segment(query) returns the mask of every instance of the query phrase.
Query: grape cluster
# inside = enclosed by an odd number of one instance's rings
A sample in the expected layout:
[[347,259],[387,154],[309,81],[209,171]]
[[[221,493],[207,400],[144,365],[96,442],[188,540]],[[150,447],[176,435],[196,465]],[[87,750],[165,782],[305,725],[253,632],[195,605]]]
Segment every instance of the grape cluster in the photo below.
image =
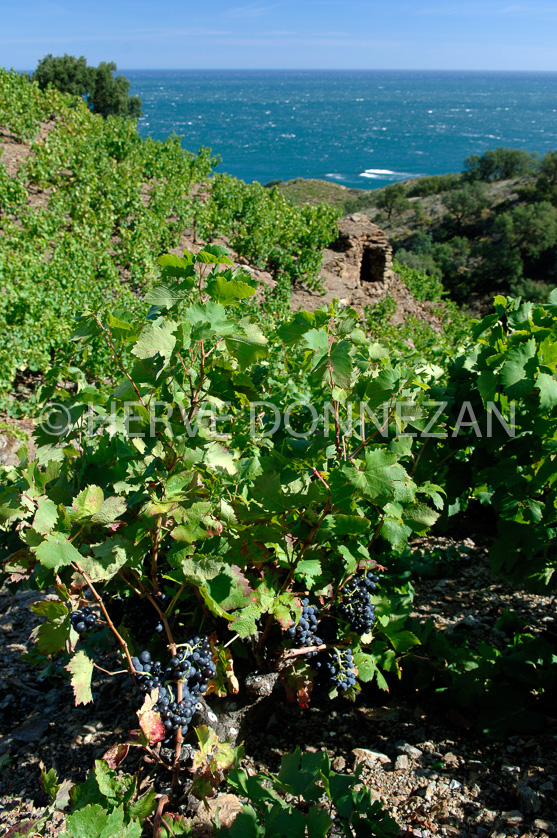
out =
[[208,687],[209,681],[216,675],[216,667],[212,660],[212,654],[208,638],[202,638],[196,635],[183,648],[179,649],[176,656],[171,659],[170,664],[174,681],[183,681],[187,686],[189,692],[193,694],[204,693]]
[[[138,656],[131,659],[137,674],[138,689],[145,694],[158,687],[158,699],[153,709],[159,712],[167,734],[164,743],[169,743],[179,730],[185,735],[195,712],[198,697],[205,692],[211,679],[215,677],[216,668],[211,658],[211,649],[208,639],[195,636],[183,647],[179,649],[166,668],[158,661],[153,661],[148,651],[144,651]],[[178,682],[182,682],[182,699],[178,702],[176,686]]]
[[369,633],[375,621],[375,607],[371,603],[371,595],[377,588],[378,577],[370,571],[365,575],[356,575],[346,584],[342,592],[342,598],[338,606],[338,613],[346,619],[352,629],[361,635]]
[[97,621],[97,617],[90,608],[84,607],[82,609],[72,612],[70,617],[71,625],[76,632],[81,635],[89,631]]
[[349,648],[343,651],[333,648],[330,652],[325,660],[316,662],[315,668],[327,676],[327,680],[343,692],[356,685],[356,673],[352,650]]
[[[140,642],[146,642],[154,634],[161,635],[164,631],[164,626],[158,613],[144,597],[132,596],[124,598],[118,596],[113,598],[109,605],[109,612],[116,625],[123,623],[133,637]],[[168,604],[168,595],[162,592],[153,596],[160,608],[163,612]]]
[[[302,608],[302,612],[298,623],[290,626],[286,631],[286,636],[302,646],[307,647],[322,645],[323,641],[316,633],[318,626],[318,609],[314,606],[309,604],[308,597],[301,600]],[[308,658],[315,656],[318,652],[313,651],[308,653],[305,657]]]

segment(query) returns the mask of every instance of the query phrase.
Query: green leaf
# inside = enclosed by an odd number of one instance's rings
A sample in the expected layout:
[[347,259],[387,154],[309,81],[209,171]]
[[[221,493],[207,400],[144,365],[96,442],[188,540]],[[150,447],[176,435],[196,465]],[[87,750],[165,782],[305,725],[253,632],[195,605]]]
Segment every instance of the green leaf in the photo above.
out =
[[44,768],[41,771],[41,781],[46,794],[53,800],[55,800],[58,787],[58,776],[56,770],[53,768],[48,771]]
[[32,526],[35,531],[45,535],[53,529],[57,521],[58,515],[57,505],[51,500],[46,497],[40,497],[37,502],[38,506],[33,521]]
[[232,453],[223,445],[214,441],[207,447],[204,460],[207,465],[213,469],[223,471],[230,475],[235,475],[237,468]]
[[41,654],[48,655],[65,650],[70,631],[69,615],[66,609],[66,614],[64,618],[59,618],[51,622],[47,622],[42,624],[38,627],[36,635],[37,641],[37,646]]
[[405,547],[408,539],[412,532],[411,528],[407,526],[399,519],[387,515],[383,520],[380,532],[381,537],[388,541],[395,549],[401,549]]
[[416,645],[420,645],[420,641],[415,634],[410,631],[401,631],[390,634],[386,631],[389,640],[396,652],[401,655],[406,653],[410,649]]
[[71,682],[74,692],[75,704],[86,704],[93,701],[91,689],[91,681],[93,669],[93,662],[84,651],[78,651],[72,658],[65,668],[72,675]]
[[332,374],[334,383],[339,387],[345,389],[349,389],[351,385],[352,375],[352,360],[350,354],[351,345],[348,341],[342,340],[334,345],[330,355],[330,363],[332,367]]
[[314,585],[314,581],[321,575],[322,571],[321,562],[317,559],[304,559],[297,563],[295,574],[296,578],[305,580],[307,586],[310,590]]
[[557,382],[553,376],[545,373],[539,373],[536,379],[536,386],[540,392],[540,407],[545,410],[550,410],[556,406],[557,406]]
[[93,547],[93,557],[86,556],[81,558],[80,566],[92,582],[109,580],[125,565],[132,552],[133,545],[128,541],[120,537],[115,537]]
[[62,566],[81,561],[81,555],[65,536],[59,533],[48,535],[36,550],[36,555],[39,562],[45,567],[55,570]]
[[218,275],[207,281],[206,288],[207,292],[213,301],[225,305],[235,304],[246,298],[253,296],[256,292],[256,289],[244,282],[238,279],[233,279],[229,280],[224,277]]
[[429,529],[433,526],[439,517],[439,513],[433,510],[424,504],[416,504],[403,511],[402,517],[405,524],[410,527],[413,531],[419,535],[425,535]]
[[179,324],[165,319],[164,321],[157,321],[146,325],[142,331],[139,339],[131,350],[132,354],[141,359],[147,359],[153,357],[159,353],[167,362],[172,355],[176,342],[176,338],[174,334]]
[[326,331],[323,329],[311,329],[303,335],[304,342],[308,347],[314,351],[328,350],[328,337]]
[[169,551],[168,558],[173,567],[179,568],[186,579],[198,585],[203,585],[209,580],[219,575],[223,567],[222,562],[215,558],[208,556],[203,556],[195,553],[192,555],[192,547]]
[[204,264],[224,264],[233,265],[234,263],[229,254],[229,250],[225,247],[221,245],[212,245],[206,245],[195,255],[195,261]]
[[235,613],[231,625],[231,629],[238,634],[241,639],[256,634],[257,630],[257,622],[264,610],[260,603],[250,603],[240,611]]
[[185,252],[183,257],[179,257],[171,254],[166,254],[158,258],[158,263],[163,269],[163,275],[166,276],[188,278],[195,275],[193,265],[193,255]]
[[130,817],[137,819],[142,823],[154,812],[157,806],[157,793],[155,789],[152,789],[128,805],[127,809]]
[[363,652],[356,652],[354,655],[354,663],[358,671],[358,679],[363,682],[368,682],[373,680],[377,668],[374,656]]
[[478,389],[485,407],[488,401],[494,402],[497,393],[498,375],[492,371],[487,369],[482,371],[478,377]]
[[501,372],[501,381],[506,392],[513,398],[522,396],[528,393],[532,388],[534,383],[532,375],[533,371],[532,367],[536,350],[536,343],[534,337],[524,344],[511,349],[507,352],[506,359]]
[[394,499],[400,494],[411,494],[411,488],[412,482],[402,466],[397,463],[396,455],[382,448],[366,452],[365,467],[362,471],[350,466],[344,466],[343,471],[350,482],[365,494],[381,503],[385,503]]
[[306,311],[298,311],[294,316],[292,320],[287,323],[283,323],[277,331],[278,338],[288,345],[292,345],[300,340],[304,334],[314,327],[316,322],[314,314]]
[[118,807],[109,812],[99,804],[85,806],[67,818],[66,827],[71,838],[141,838],[142,828],[137,822],[124,825],[124,807]]
[[237,360],[241,370],[244,370],[257,360],[264,358],[268,354],[267,345],[267,339],[261,330],[256,324],[248,322],[244,319],[238,323],[238,328],[235,334],[230,336],[225,337],[226,345],[231,355]]
[[240,813],[236,817],[227,831],[227,838],[262,838],[266,834],[264,826],[260,822],[260,817],[251,805],[245,805]]
[[99,511],[92,515],[91,519],[93,523],[105,525],[109,525],[126,512],[127,504],[124,498],[117,496],[109,496],[102,504]]
[[216,521],[210,516],[211,508],[211,504],[207,502],[196,502],[188,509],[184,509],[181,517],[181,521],[180,525],[172,530],[171,537],[177,541],[192,544],[196,541],[210,537],[215,533],[210,527],[216,526]]
[[333,822],[326,808],[314,805],[309,808],[307,815],[307,832],[308,838],[325,838],[329,831]]
[[97,785],[101,794],[114,805],[120,802],[126,805],[135,793],[136,787],[136,781],[134,777],[130,775],[118,773],[115,770],[111,769],[106,761],[96,759],[94,767],[94,774]]
[[188,278],[179,283],[177,282],[160,285],[154,287],[149,290],[145,297],[145,302],[150,305],[159,308],[164,308],[171,309],[186,297],[189,289],[193,287],[195,283],[194,278]]
[[79,493],[74,500],[72,504],[72,508],[75,514],[71,516],[75,520],[82,520],[91,518],[91,516],[100,511],[104,498],[103,489],[95,485],[90,485]]

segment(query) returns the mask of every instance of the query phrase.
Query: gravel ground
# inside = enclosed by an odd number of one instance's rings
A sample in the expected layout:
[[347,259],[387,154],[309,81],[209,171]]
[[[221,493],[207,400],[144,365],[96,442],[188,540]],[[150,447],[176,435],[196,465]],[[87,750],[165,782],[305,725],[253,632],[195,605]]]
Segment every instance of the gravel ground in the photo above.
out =
[[[355,704],[339,698],[335,703],[315,701],[305,713],[283,700],[282,688],[258,699],[249,696],[208,701],[218,717],[217,731],[232,733],[245,743],[247,767],[277,769],[282,755],[299,743],[307,750],[328,749],[336,771],[350,771],[358,761],[364,764],[363,777],[376,799],[382,800],[401,826],[401,836],[419,838],[436,835],[487,838],[533,837],[557,834],[557,725],[550,719],[541,733],[492,741],[475,732],[461,712],[446,712],[424,695],[395,688],[389,696],[366,686]],[[28,611],[29,604],[39,598],[36,592],[20,591],[14,595],[0,591],[3,677],[0,688],[0,825],[8,828],[38,814],[47,802],[39,782],[40,764],[56,768],[61,778],[83,780],[92,763],[136,724],[132,694],[124,684],[100,673],[94,684],[95,704],[74,709],[70,687],[60,679],[44,678],[21,657],[37,619]],[[493,645],[502,644],[502,635],[493,625],[503,609],[513,610],[538,632],[553,621],[554,603],[547,598],[517,592],[489,575],[485,546],[468,539],[463,544],[471,558],[454,566],[447,578],[427,580],[416,585],[415,616],[433,619],[437,627],[448,630],[465,622],[471,642],[484,640]],[[417,545],[445,547],[455,543],[449,539],[435,539]],[[116,669],[117,660],[105,660],[107,669]],[[129,757],[123,767],[133,771]]]

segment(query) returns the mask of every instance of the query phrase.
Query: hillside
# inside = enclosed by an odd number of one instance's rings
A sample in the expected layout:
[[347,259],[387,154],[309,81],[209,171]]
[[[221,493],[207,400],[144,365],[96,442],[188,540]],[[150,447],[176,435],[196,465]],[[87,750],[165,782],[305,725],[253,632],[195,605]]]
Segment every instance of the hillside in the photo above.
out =
[[489,310],[493,296],[498,293],[515,293],[532,300],[544,300],[557,281],[557,153],[549,152],[543,159],[515,149],[496,149],[479,157],[469,158],[462,173],[415,179],[374,190],[348,190],[335,184],[329,184],[321,190],[317,182],[293,181],[279,185],[282,193],[299,203],[312,203],[320,193],[346,213],[362,211],[382,227],[390,238],[397,259],[441,281],[451,298],[479,314]]
[[[161,142],[140,139],[133,121],[112,117],[105,120],[90,113],[83,103],[51,90],[44,93],[14,73],[0,74],[0,253],[4,293],[0,307],[0,406],[9,404],[14,387],[21,400],[32,403],[37,386],[54,361],[71,363],[66,342],[73,328],[73,318],[80,310],[97,309],[114,297],[124,307],[138,310],[140,296],[158,275],[157,257],[163,253],[199,248],[210,241],[227,245],[237,263],[247,266],[261,285],[258,301],[270,313],[301,307],[311,310],[336,298],[363,311],[389,298],[389,318],[395,326],[415,317],[439,331],[442,318],[440,310],[432,314],[424,296],[416,302],[404,282],[391,271],[387,281],[360,282],[360,268],[344,270],[338,246],[338,210],[329,204],[333,192],[320,188],[310,204],[299,208],[278,189],[246,184],[225,175],[211,175],[215,162],[206,148],[195,155],[183,150],[177,137]],[[80,363],[87,377],[110,372],[112,363],[105,351],[95,346]],[[439,307],[439,294],[430,298]]]
[[[91,115],[80,99],[45,91],[15,73],[0,72],[0,402],[9,416],[0,418],[0,607],[3,618],[6,673],[0,696],[0,818],[12,838],[28,835],[111,838],[324,838],[461,836],[465,838],[531,838],[554,833],[552,754],[557,689],[555,597],[557,586],[557,413],[557,289],[541,304],[498,295],[484,318],[471,321],[445,293],[479,293],[480,270],[502,240],[497,257],[540,268],[552,245],[554,209],[550,166],[504,152],[469,163],[466,173],[396,185],[372,197],[395,241],[362,210],[363,196],[349,195],[344,216],[327,202],[296,204],[277,188],[215,174],[210,151],[186,152],[176,136],[162,143],[141,139],[132,120]],[[461,287],[439,265],[468,247],[474,252],[474,275],[456,268]],[[516,202],[485,197],[493,185],[521,176]],[[417,199],[430,211],[426,229],[413,231],[420,216]],[[312,202],[325,194],[312,182]]]

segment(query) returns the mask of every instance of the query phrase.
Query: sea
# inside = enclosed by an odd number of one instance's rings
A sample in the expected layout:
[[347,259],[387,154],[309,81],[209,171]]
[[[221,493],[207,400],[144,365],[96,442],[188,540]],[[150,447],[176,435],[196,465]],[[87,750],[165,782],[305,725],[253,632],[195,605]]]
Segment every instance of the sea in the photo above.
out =
[[318,178],[357,188],[375,188],[408,178],[462,171],[466,157],[502,146],[543,153],[557,149],[557,72],[355,71],[262,71],[120,70],[131,82],[130,93],[142,97],[144,114],[139,121],[140,134],[162,140],[172,133],[180,135],[183,147],[194,152],[206,145],[221,160],[216,171],[229,173],[248,182]]

